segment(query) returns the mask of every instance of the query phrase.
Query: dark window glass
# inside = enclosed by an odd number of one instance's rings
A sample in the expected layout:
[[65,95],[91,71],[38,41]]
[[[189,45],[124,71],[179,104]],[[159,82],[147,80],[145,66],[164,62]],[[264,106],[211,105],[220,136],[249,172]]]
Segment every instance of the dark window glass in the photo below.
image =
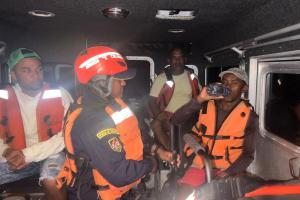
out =
[[266,105],[265,109],[266,113],[265,118],[265,127],[268,131],[297,145],[300,146],[300,74],[291,74],[275,73],[271,73],[267,75],[267,81],[266,85],[268,89],[266,93]]
[[77,95],[75,90],[75,76],[74,69],[71,65],[70,67],[64,67],[60,68],[59,73],[59,79],[57,76],[57,83],[65,89],[74,97]]
[[215,82],[220,82],[219,74],[221,73],[221,72],[233,67],[234,66],[229,66],[231,67],[208,67],[207,70],[207,76],[206,81],[207,79],[207,84]]
[[9,75],[8,75],[9,73],[9,72],[7,64],[3,62],[2,63],[0,59],[0,88],[2,88],[8,84],[9,82],[9,77],[8,79]]
[[146,103],[148,102],[148,98],[150,90],[150,67],[149,62],[143,61],[126,60],[127,64],[129,68],[135,68],[136,70],[136,76],[132,79],[126,81],[126,85],[123,92],[123,98],[127,103],[129,107],[130,107],[137,117],[139,121],[142,132],[146,131],[147,128],[143,119],[146,118],[147,114],[146,109]]
[[149,63],[144,61],[140,61],[126,60],[127,64],[129,68],[135,68],[136,70],[136,76],[132,79],[126,81],[126,86],[124,90],[123,97],[126,99],[131,98],[140,99],[144,97],[149,96],[148,95],[150,91],[150,82],[151,84],[150,77],[150,70]]
[[[75,98],[82,93],[77,91],[76,93],[75,84],[75,79],[74,68],[72,65],[58,64],[50,64],[48,63],[43,65],[44,79],[47,83],[50,83],[50,85],[58,87],[58,86],[62,87],[68,91],[74,98]],[[58,69],[58,74],[55,73],[56,69]]]

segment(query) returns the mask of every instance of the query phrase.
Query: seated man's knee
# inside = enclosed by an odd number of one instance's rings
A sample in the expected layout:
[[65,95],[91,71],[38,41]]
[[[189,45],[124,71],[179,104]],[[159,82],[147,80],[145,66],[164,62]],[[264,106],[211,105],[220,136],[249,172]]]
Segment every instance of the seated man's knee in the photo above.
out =
[[50,157],[46,160],[44,162],[41,167],[40,181],[46,179],[51,180],[55,180],[55,179],[59,172],[64,162],[64,154],[60,153],[55,155],[51,157]]
[[56,180],[54,179],[44,179],[40,181],[40,182],[43,187],[48,189],[49,187],[49,189],[54,188],[56,188]]
[[50,200],[52,199],[61,200],[65,200],[66,198],[66,192],[63,190],[59,190],[56,186],[56,180],[54,179],[45,179],[41,181],[41,184],[45,190],[46,196],[46,198]]

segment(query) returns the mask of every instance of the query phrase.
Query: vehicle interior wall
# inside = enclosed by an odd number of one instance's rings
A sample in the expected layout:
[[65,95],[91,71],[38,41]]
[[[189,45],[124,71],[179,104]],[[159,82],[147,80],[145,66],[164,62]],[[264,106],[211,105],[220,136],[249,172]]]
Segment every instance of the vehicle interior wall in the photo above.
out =
[[[263,177],[269,179],[287,179],[291,178],[290,166],[294,166],[290,159],[299,158],[299,144],[298,140],[299,136],[299,121],[297,117],[297,110],[295,109],[300,102],[299,97],[300,67],[298,60],[280,61],[275,61],[278,58],[274,57],[274,61],[263,62],[260,62],[257,67],[260,72],[257,79],[257,88],[260,88],[256,93],[257,99],[259,106],[257,110],[260,117],[260,128],[261,134],[257,141],[257,149],[255,162],[252,165],[252,170]],[[299,166],[297,170],[297,174],[299,171]]]
[[[54,66],[58,64],[66,64],[73,65],[75,59],[79,52],[85,48],[96,45],[109,45],[116,49],[126,56],[146,56],[152,58],[155,64],[155,73],[158,74],[162,72],[163,67],[168,64],[168,51],[174,46],[183,46],[187,53],[187,64],[192,64],[197,66],[199,70],[201,84],[204,84],[204,69],[206,61],[203,58],[201,53],[192,45],[188,43],[187,44],[167,43],[129,43],[107,42],[103,42],[100,36],[87,36],[83,33],[79,32],[73,32],[69,30],[61,31],[46,32],[42,30],[24,30],[22,33],[19,29],[20,32],[17,31],[13,33],[19,36],[6,40],[7,47],[6,51],[7,55],[14,49],[20,47],[27,47],[36,50],[41,56],[44,64],[49,64]],[[146,68],[139,73],[145,73],[149,76],[149,63],[141,63],[142,66],[135,64],[131,66],[133,62],[129,62],[129,67],[144,67]],[[143,81],[145,76],[139,76],[135,77],[135,82]],[[134,87],[130,88],[135,84],[129,84],[127,91],[128,90],[134,90]],[[53,74],[46,77],[53,77],[54,70],[46,70]],[[145,88],[145,91],[140,91],[143,93],[148,92],[150,88]],[[149,81],[148,87],[150,84],[150,79]]]
[[131,42],[125,43],[110,41],[104,41],[101,35],[90,35],[88,36],[83,32],[78,31],[73,33],[71,30],[52,31],[52,32],[39,30],[27,30],[25,31],[14,32],[17,37],[10,38],[6,41],[7,45],[7,52],[10,52],[11,50],[21,46],[29,47],[39,52],[46,62],[52,62],[73,63],[76,56],[83,49],[95,45],[108,45],[113,47],[120,51],[123,55],[130,56],[148,56],[154,59],[158,71],[167,64],[168,51],[174,46],[183,46],[187,52],[188,62],[202,66],[205,62],[198,46],[188,43],[167,42],[147,43],[133,43]]

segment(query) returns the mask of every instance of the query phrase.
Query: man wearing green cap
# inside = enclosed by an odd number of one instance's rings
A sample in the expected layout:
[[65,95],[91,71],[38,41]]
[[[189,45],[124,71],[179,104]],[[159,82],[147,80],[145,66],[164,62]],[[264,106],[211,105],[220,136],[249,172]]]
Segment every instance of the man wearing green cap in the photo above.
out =
[[29,49],[23,48],[19,48],[11,53],[7,63],[9,67],[14,85],[7,86],[5,90],[0,90],[0,184],[13,182],[40,172],[40,182],[45,188],[47,199],[63,199],[63,194],[59,193],[55,186],[55,178],[59,171],[64,159],[62,151],[64,147],[64,141],[62,135],[63,118],[70,104],[73,100],[69,93],[62,88],[54,89],[44,82],[43,77],[43,70],[40,56],[35,52]]

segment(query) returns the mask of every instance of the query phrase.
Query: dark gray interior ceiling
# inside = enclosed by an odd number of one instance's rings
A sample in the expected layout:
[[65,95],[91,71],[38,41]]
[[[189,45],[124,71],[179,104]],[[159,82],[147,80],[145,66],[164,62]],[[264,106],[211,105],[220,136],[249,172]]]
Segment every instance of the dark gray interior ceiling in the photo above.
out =
[[[185,0],[165,0],[161,1],[157,0],[1,0],[0,5],[0,40],[11,40],[17,36],[18,38],[25,34],[28,41],[31,35],[38,38],[45,37],[50,34],[55,35],[69,36],[78,35],[89,40],[98,43],[103,42],[156,44],[161,43],[182,42],[195,44],[204,51],[210,50],[242,40],[243,40],[293,24],[300,22],[300,2],[297,0]],[[155,18],[155,14],[158,9],[175,9],[196,10],[196,18],[191,21],[180,21],[160,20]],[[115,6],[125,8],[131,12],[125,20],[113,20],[105,18],[100,11],[105,8]],[[57,15],[53,18],[39,18],[28,15],[27,12],[34,9],[45,10],[53,12]],[[187,32],[180,34],[171,34],[166,31],[172,28],[184,28]]]
[[[211,32],[217,31],[219,27],[226,24],[230,24],[249,14],[261,6],[269,2],[269,0],[191,0],[187,1],[181,0],[167,0],[163,1],[153,0],[60,0],[1,0],[0,7],[0,23],[15,28],[17,27],[20,31],[36,31],[59,30],[80,31],[89,36],[98,35],[103,41],[132,42],[199,42],[203,36],[205,36]],[[196,11],[196,18],[191,21],[168,21],[155,19],[156,9],[190,9]],[[117,6],[128,9],[130,13],[127,19],[118,21],[105,18],[101,12],[103,8]],[[34,9],[47,10],[55,13],[56,17],[50,19],[38,18],[28,15],[27,12]],[[171,28],[182,28],[186,29],[186,33],[180,34],[171,34],[166,31]]]

